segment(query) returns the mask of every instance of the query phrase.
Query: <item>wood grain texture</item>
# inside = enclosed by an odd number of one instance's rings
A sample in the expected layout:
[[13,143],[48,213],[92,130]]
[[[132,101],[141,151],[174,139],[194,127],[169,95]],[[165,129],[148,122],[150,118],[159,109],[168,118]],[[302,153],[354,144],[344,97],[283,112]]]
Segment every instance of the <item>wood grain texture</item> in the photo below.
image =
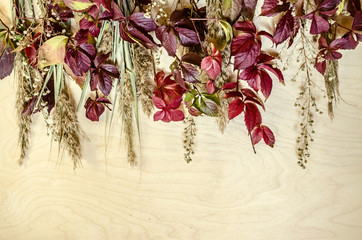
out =
[[[124,147],[120,145],[120,120],[116,120],[110,138],[109,149],[105,157],[104,130],[104,117],[100,124],[90,122],[85,119],[83,109],[79,114],[82,126],[91,141],[84,143],[83,168],[73,171],[71,160],[65,155],[58,159],[56,143],[51,147],[41,115],[35,116],[29,158],[26,167],[20,167],[15,163],[19,153],[17,142],[17,126],[14,108],[15,98],[14,80],[10,77],[1,81],[0,109],[1,113],[0,128],[0,239],[22,240],[59,239],[95,239],[190,239],[303,240],[360,240],[362,235],[362,116],[361,45],[356,52],[344,52],[344,57],[340,63],[341,83],[341,94],[345,102],[339,102],[333,122],[324,114],[317,118],[315,142],[311,149],[312,158],[305,171],[296,164],[295,141],[297,136],[298,114],[293,105],[298,92],[298,83],[287,82],[285,87],[275,83],[274,90],[267,104],[267,111],[263,114],[264,121],[274,130],[277,140],[274,150],[261,144],[257,145],[257,155],[253,154],[245,129],[240,119],[231,121],[225,134],[219,134],[214,119],[204,117],[197,119],[197,133],[194,161],[188,164],[183,160],[182,137],[183,123],[158,123],[141,115],[142,147],[138,167],[130,168],[125,158]],[[285,75],[291,76],[293,69]]]

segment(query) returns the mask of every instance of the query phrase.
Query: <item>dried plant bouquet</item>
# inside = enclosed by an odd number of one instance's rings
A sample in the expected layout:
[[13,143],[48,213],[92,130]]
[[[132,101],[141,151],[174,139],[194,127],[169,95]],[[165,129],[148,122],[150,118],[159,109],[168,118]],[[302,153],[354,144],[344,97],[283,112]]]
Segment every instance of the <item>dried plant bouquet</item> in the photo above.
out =
[[[49,0],[45,1],[25,0],[11,0],[9,14],[0,12],[0,80],[14,72],[17,83],[17,97],[16,106],[19,123],[19,141],[21,148],[20,164],[24,163],[29,143],[33,113],[42,113],[49,131],[71,157],[75,167],[80,165],[82,140],[84,136],[77,118],[77,111],[83,106],[86,110],[86,117],[91,121],[99,121],[105,111],[109,111],[117,100],[119,107],[112,110],[112,120],[115,113],[121,116],[123,123],[123,133],[127,143],[127,153],[130,164],[136,164],[135,141],[139,126],[138,112],[142,110],[156,121],[170,122],[183,120],[185,124],[184,135],[185,161],[190,162],[192,158],[196,126],[194,118],[203,115],[215,117],[221,131],[225,130],[228,120],[238,117],[245,126],[253,147],[262,140],[272,148],[276,138],[271,129],[264,124],[261,113],[265,108],[265,102],[272,92],[273,82],[293,81],[299,74],[306,77],[296,104],[301,109],[300,135],[297,140],[298,164],[304,168],[309,156],[308,146],[313,139],[314,112],[322,113],[316,105],[316,84],[311,75],[319,71],[328,99],[328,111],[332,118],[334,104],[339,95],[338,59],[342,57],[340,50],[354,50],[362,38],[362,19],[361,4],[359,0],[265,0],[258,5],[258,1],[230,0],[185,1],[145,0]],[[282,52],[289,49],[299,52],[296,58],[300,65],[293,79],[285,79],[281,70]],[[260,18],[273,18],[277,23],[272,30],[255,24],[255,8],[261,6]],[[162,49],[173,59],[168,69],[158,69]],[[74,101],[66,79],[76,82],[82,97]],[[267,42],[272,48],[264,46]]]

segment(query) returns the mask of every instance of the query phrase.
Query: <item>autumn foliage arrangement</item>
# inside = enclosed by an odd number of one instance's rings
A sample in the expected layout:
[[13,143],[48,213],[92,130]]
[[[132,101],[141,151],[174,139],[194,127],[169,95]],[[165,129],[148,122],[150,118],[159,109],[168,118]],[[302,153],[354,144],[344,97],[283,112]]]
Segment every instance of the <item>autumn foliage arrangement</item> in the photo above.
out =
[[[342,56],[340,50],[354,50],[362,38],[362,16],[360,0],[263,0],[260,17],[272,19],[277,22],[273,29],[268,31],[255,24],[255,11],[258,1],[231,0],[183,1],[167,2],[160,0],[113,1],[109,0],[50,0],[46,1],[12,0],[11,16],[1,15],[0,36],[1,41],[0,78],[6,77],[13,71],[18,82],[17,105],[19,124],[19,141],[21,148],[20,164],[24,162],[29,142],[32,115],[38,113],[43,114],[46,125],[55,140],[68,151],[76,166],[80,165],[81,153],[80,143],[84,136],[77,119],[77,112],[81,107],[85,107],[86,117],[91,121],[100,121],[105,111],[110,111],[112,120],[114,114],[119,114],[122,119],[127,148],[128,161],[132,164],[137,163],[134,147],[135,135],[139,134],[138,112],[141,108],[147,115],[153,115],[153,120],[166,122],[185,121],[184,141],[185,159],[188,163],[191,159],[196,131],[194,118],[203,115],[216,118],[222,132],[228,120],[235,119],[245,126],[253,147],[262,140],[272,148],[276,142],[271,128],[264,124],[262,117],[267,98],[272,94],[273,83],[278,82],[282,84],[286,81],[281,70],[282,52],[298,48],[299,69],[295,76],[304,75],[305,82],[295,104],[300,107],[302,114],[300,133],[297,142],[298,164],[304,168],[309,156],[308,146],[313,139],[313,110],[320,112],[315,102],[315,84],[310,77],[314,71],[319,72],[325,84],[330,116],[333,116],[333,103],[338,97],[338,61]],[[157,69],[162,51],[171,59],[169,69]],[[76,103],[71,95],[70,80],[78,85],[81,96]]]

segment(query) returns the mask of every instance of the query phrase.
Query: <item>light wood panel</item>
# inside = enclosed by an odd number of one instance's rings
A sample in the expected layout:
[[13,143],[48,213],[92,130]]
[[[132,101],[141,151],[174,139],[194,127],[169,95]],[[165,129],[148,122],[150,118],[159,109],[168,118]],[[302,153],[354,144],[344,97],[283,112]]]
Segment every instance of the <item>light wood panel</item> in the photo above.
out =
[[[44,124],[41,116],[35,116],[29,159],[25,167],[20,167],[15,163],[19,153],[17,142],[17,126],[14,108],[15,96],[14,79],[10,78],[1,81],[0,109],[1,113],[0,128],[0,239],[22,240],[57,239],[239,239],[255,240],[270,239],[276,240],[309,239],[360,240],[362,235],[362,127],[362,95],[361,62],[362,46],[355,52],[345,52],[341,64],[341,94],[347,103],[340,102],[333,123],[326,114],[317,118],[315,142],[311,150],[312,158],[305,171],[296,165],[295,140],[297,136],[298,112],[293,106],[298,84],[287,81],[285,87],[275,83],[273,93],[267,103],[267,112],[263,115],[265,123],[274,130],[277,140],[274,150],[263,145],[257,145],[257,155],[253,154],[245,129],[240,119],[231,122],[225,134],[219,134],[214,120],[204,117],[197,119],[198,132],[196,142],[194,161],[188,164],[183,161],[182,137],[183,123],[158,123],[141,115],[142,157],[137,167],[131,168],[126,162],[124,148],[120,146],[120,123],[117,119],[110,137],[109,149],[105,158],[104,129],[104,119],[99,124],[86,121],[83,109],[80,114],[81,123],[90,140],[84,143],[84,167],[73,171],[71,162],[66,155],[62,158],[61,164],[57,164],[57,144],[50,150],[50,137],[46,135]],[[287,78],[291,76],[293,70],[286,73]]]

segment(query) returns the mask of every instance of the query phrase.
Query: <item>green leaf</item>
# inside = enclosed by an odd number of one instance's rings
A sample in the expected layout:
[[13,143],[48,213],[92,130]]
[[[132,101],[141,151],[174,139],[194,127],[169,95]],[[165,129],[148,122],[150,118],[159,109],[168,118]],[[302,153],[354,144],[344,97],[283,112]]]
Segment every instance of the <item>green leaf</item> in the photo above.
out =
[[205,97],[201,96],[197,96],[197,100],[195,102],[193,106],[197,108],[198,110],[202,112],[208,116],[215,117],[218,115],[218,108],[217,104],[213,101]]
[[232,40],[233,38],[233,32],[232,27],[228,22],[224,20],[220,20],[219,22],[223,29],[225,33],[226,37],[226,42],[228,42]]
[[185,95],[184,101],[187,102],[191,101],[195,98],[195,94],[191,92],[187,92]]
[[220,106],[220,101],[218,96],[216,92],[215,94],[209,95],[211,94],[202,94],[202,96],[213,101],[214,102],[218,105]]
[[66,36],[60,35],[52,38],[48,40],[40,47],[38,57],[39,59],[38,64],[39,68],[43,68],[47,66],[59,64],[64,62],[64,60],[66,52],[66,46],[68,41],[68,37]]

